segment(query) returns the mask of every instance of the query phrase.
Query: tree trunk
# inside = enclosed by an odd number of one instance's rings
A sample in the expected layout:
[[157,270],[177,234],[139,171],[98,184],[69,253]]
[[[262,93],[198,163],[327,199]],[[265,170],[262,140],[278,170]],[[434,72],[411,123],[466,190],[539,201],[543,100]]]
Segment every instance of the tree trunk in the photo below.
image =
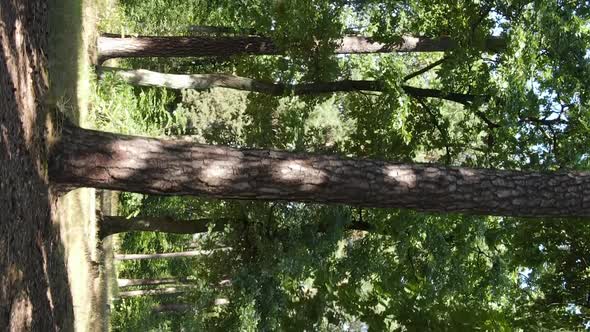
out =
[[[190,220],[174,219],[170,217],[143,217],[127,218],[119,216],[102,216],[97,210],[97,217],[100,229],[99,234],[101,239],[110,235],[123,232],[140,231],[149,231],[169,233],[186,234],[206,233],[208,230],[208,224],[214,222],[213,231],[222,231],[226,225],[233,221],[225,218],[217,219],[202,219]],[[346,230],[370,231],[374,231],[374,228],[370,223],[356,221],[346,226]],[[319,225],[319,232],[326,232],[327,225]]]
[[[186,37],[176,36],[163,36],[117,37],[112,34],[106,34],[99,37],[97,41],[99,64],[108,59],[113,58],[140,57],[178,57],[201,56],[260,55],[274,55],[283,53],[269,37],[257,36],[219,37],[197,36]],[[394,52],[426,52],[447,51],[456,47],[456,43],[448,37],[433,38],[405,36],[401,38],[399,43],[387,44],[376,42],[367,37],[352,36],[344,37],[339,41],[334,53],[339,54],[385,53]],[[505,48],[505,41],[500,38],[492,37],[485,42],[484,49],[491,51],[496,51]]]
[[192,310],[193,306],[189,304],[161,304],[157,305],[152,308],[152,312],[153,314],[174,313],[184,313]]
[[[168,74],[141,69],[135,70],[129,70],[107,67],[99,67],[99,72],[114,72],[120,78],[128,83],[141,86],[165,87],[172,89],[190,89],[203,90],[220,87],[267,94],[276,96],[289,95],[310,95],[340,92],[373,91],[382,92],[385,87],[382,81],[366,80],[348,80],[329,82],[310,83],[289,85],[258,80],[226,74],[194,74],[190,75]],[[463,104],[469,104],[478,98],[489,99],[489,97],[466,94],[444,92],[440,90],[420,88],[402,85],[404,92],[412,97],[423,98],[434,98],[443,99]]]
[[423,211],[442,212],[464,212],[473,214],[519,216],[590,216],[590,172],[562,172],[546,173],[464,168],[422,164],[404,164],[362,159],[357,160],[330,156],[262,150],[235,149],[221,146],[200,145],[181,140],[167,140],[129,136],[83,129],[64,124],[61,139],[52,150],[49,163],[50,180],[60,189],[86,187],[164,195],[193,195],[229,199],[273,200],[345,204],[362,207],[407,208]]
[[209,255],[217,251],[225,251],[230,249],[228,248],[219,248],[221,249],[209,250],[196,250],[180,252],[165,253],[143,254],[117,254],[114,256],[115,260],[121,261],[124,260],[134,260],[151,259],[174,258],[195,257],[200,256],[204,256]]
[[176,284],[187,283],[188,279],[165,278],[160,279],[117,279],[117,283],[119,288],[125,287],[136,286],[161,285],[170,284]]
[[218,219],[177,220],[170,217],[143,217],[127,218],[119,216],[101,216],[98,212],[99,234],[101,239],[113,234],[124,232],[137,231],[146,231],[185,234],[204,233],[208,231],[208,224],[213,222],[215,231],[221,231],[230,220]]
[[121,298],[125,298],[142,296],[151,295],[161,295],[180,294],[186,292],[186,288],[169,287],[167,288],[161,288],[145,290],[136,290],[119,292],[118,295]]

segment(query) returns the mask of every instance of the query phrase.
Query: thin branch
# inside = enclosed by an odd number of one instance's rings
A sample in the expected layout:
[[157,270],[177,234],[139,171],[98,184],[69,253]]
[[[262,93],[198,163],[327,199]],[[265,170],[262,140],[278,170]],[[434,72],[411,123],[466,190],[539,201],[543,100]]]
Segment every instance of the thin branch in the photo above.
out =
[[405,76],[403,79],[404,82],[409,80],[426,72],[438,66],[448,59],[444,56],[442,59],[438,60],[423,68],[417,71]]
[[434,125],[441,134],[442,137],[444,141],[445,151],[445,156],[446,164],[450,164],[451,160],[450,152],[450,148],[448,142],[449,140],[447,131],[443,130],[438,122],[437,116],[436,116],[424,101],[420,98],[417,99],[421,105],[427,112],[430,115]]
[[520,117],[520,122],[530,122],[538,125],[551,126],[555,124],[567,124],[567,121],[561,119],[561,112],[559,116],[560,117],[550,120],[546,118],[525,117]]
[[490,130],[501,127],[500,126],[500,125],[489,120],[484,112],[477,110],[475,110],[474,113],[477,116],[487,125]]

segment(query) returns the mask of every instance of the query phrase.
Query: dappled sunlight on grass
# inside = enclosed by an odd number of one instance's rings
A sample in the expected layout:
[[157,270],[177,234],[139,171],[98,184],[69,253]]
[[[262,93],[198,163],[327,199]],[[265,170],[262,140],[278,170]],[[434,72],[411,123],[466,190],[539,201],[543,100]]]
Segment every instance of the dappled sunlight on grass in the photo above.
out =
[[93,267],[96,260],[95,225],[95,218],[94,189],[83,188],[71,192],[60,198],[59,203],[58,217],[62,242],[65,249],[65,258],[69,276],[73,300],[75,323],[76,330],[83,330],[88,331],[94,310],[92,305],[94,294],[94,285],[98,276],[97,270]]
[[[90,96],[93,79],[93,63],[95,56],[95,41],[98,33],[96,27],[99,7],[106,7],[107,0],[96,1],[84,0],[50,0],[50,32],[49,69],[50,90],[47,100],[48,105],[67,117],[71,122],[82,127],[91,128],[95,127],[89,111]],[[104,292],[107,288],[99,266],[103,259],[103,252],[99,248],[96,225],[96,193],[94,189],[82,188],[70,192],[60,198],[58,202],[57,220],[65,253],[65,257],[73,301],[75,331],[103,331],[108,324],[108,317],[106,313],[108,294]],[[48,123],[47,128],[58,133],[61,127],[59,123]],[[48,144],[52,144],[53,135],[50,131]]]

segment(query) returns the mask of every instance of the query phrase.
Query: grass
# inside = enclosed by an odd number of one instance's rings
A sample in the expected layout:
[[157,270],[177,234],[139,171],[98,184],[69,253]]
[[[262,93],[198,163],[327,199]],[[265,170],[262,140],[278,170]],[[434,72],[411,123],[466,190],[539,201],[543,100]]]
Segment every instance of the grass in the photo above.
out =
[[[97,34],[96,26],[100,10],[110,7],[108,0],[49,0],[49,43],[48,56],[49,88],[47,103],[59,110],[74,123],[82,127],[95,128],[90,106],[92,83],[94,79],[93,64]],[[58,203],[57,220],[60,231],[68,273],[68,279],[73,300],[74,324],[76,331],[108,331],[108,287],[105,274],[109,269],[100,266],[109,254],[109,245],[104,246],[107,250],[103,251],[97,238],[96,212],[96,190],[87,188],[82,188],[70,192],[60,198]]]
[[[101,318],[99,321],[102,325],[102,331],[108,331],[110,326],[110,315],[111,301],[117,289],[117,277],[114,260],[114,255],[116,244],[116,236],[110,236],[102,241],[102,255],[100,263],[101,267],[100,274],[100,291],[96,303],[97,308],[101,313]],[[119,197],[118,193],[110,191],[101,191],[97,197],[97,202],[103,215],[116,215],[119,208]]]
[[[162,128],[170,121],[168,111],[161,105],[172,97],[153,89],[136,97],[131,86],[107,79],[98,84],[93,68],[96,58],[96,39],[100,31],[118,31],[117,26],[122,26],[122,13],[115,0],[48,0],[50,29],[48,57],[49,61],[48,69],[50,86],[46,103],[80,127],[133,134],[162,135]],[[114,193],[87,188],[81,188],[70,192],[60,198],[58,203],[57,220],[63,246],[71,294],[73,299],[74,325],[76,331],[108,331],[110,327],[110,303],[117,288],[113,252],[116,240],[111,237],[103,241],[97,238],[97,208],[105,215],[117,215],[118,196]],[[59,130],[59,122],[47,126]],[[147,117],[151,126],[143,125]]]

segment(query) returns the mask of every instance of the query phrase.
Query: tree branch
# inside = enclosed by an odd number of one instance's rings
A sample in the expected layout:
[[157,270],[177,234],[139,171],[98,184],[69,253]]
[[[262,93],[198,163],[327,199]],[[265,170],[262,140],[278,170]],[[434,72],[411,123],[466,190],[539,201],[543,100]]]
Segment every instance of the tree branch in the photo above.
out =
[[[382,92],[386,89],[383,81],[375,80],[343,80],[339,81],[293,84],[283,84],[226,74],[198,74],[186,75],[159,73],[147,70],[130,70],[108,67],[98,67],[99,72],[112,72],[127,83],[143,86],[149,86],[164,87],[172,89],[188,89],[205,90],[218,87],[268,94],[273,96],[296,95],[311,95],[344,92],[371,91]],[[468,105],[478,99],[488,100],[490,96],[455,93],[434,89],[419,88],[407,85],[400,86],[405,93],[412,97],[437,98]]]
[[445,162],[446,164],[450,164],[451,160],[450,152],[450,148],[448,144],[449,138],[448,140],[448,135],[447,131],[443,130],[438,122],[437,116],[435,115],[422,99],[418,98],[417,100],[430,116],[436,128],[441,134],[442,137],[444,141],[445,151]]
[[444,57],[443,58],[438,60],[423,68],[417,71],[405,76],[403,79],[404,82],[409,80],[426,72],[438,66],[444,62],[448,58]]
[[501,127],[500,126],[500,125],[489,120],[484,112],[477,110],[476,111],[475,109],[474,114],[482,120],[487,125],[490,130]]

